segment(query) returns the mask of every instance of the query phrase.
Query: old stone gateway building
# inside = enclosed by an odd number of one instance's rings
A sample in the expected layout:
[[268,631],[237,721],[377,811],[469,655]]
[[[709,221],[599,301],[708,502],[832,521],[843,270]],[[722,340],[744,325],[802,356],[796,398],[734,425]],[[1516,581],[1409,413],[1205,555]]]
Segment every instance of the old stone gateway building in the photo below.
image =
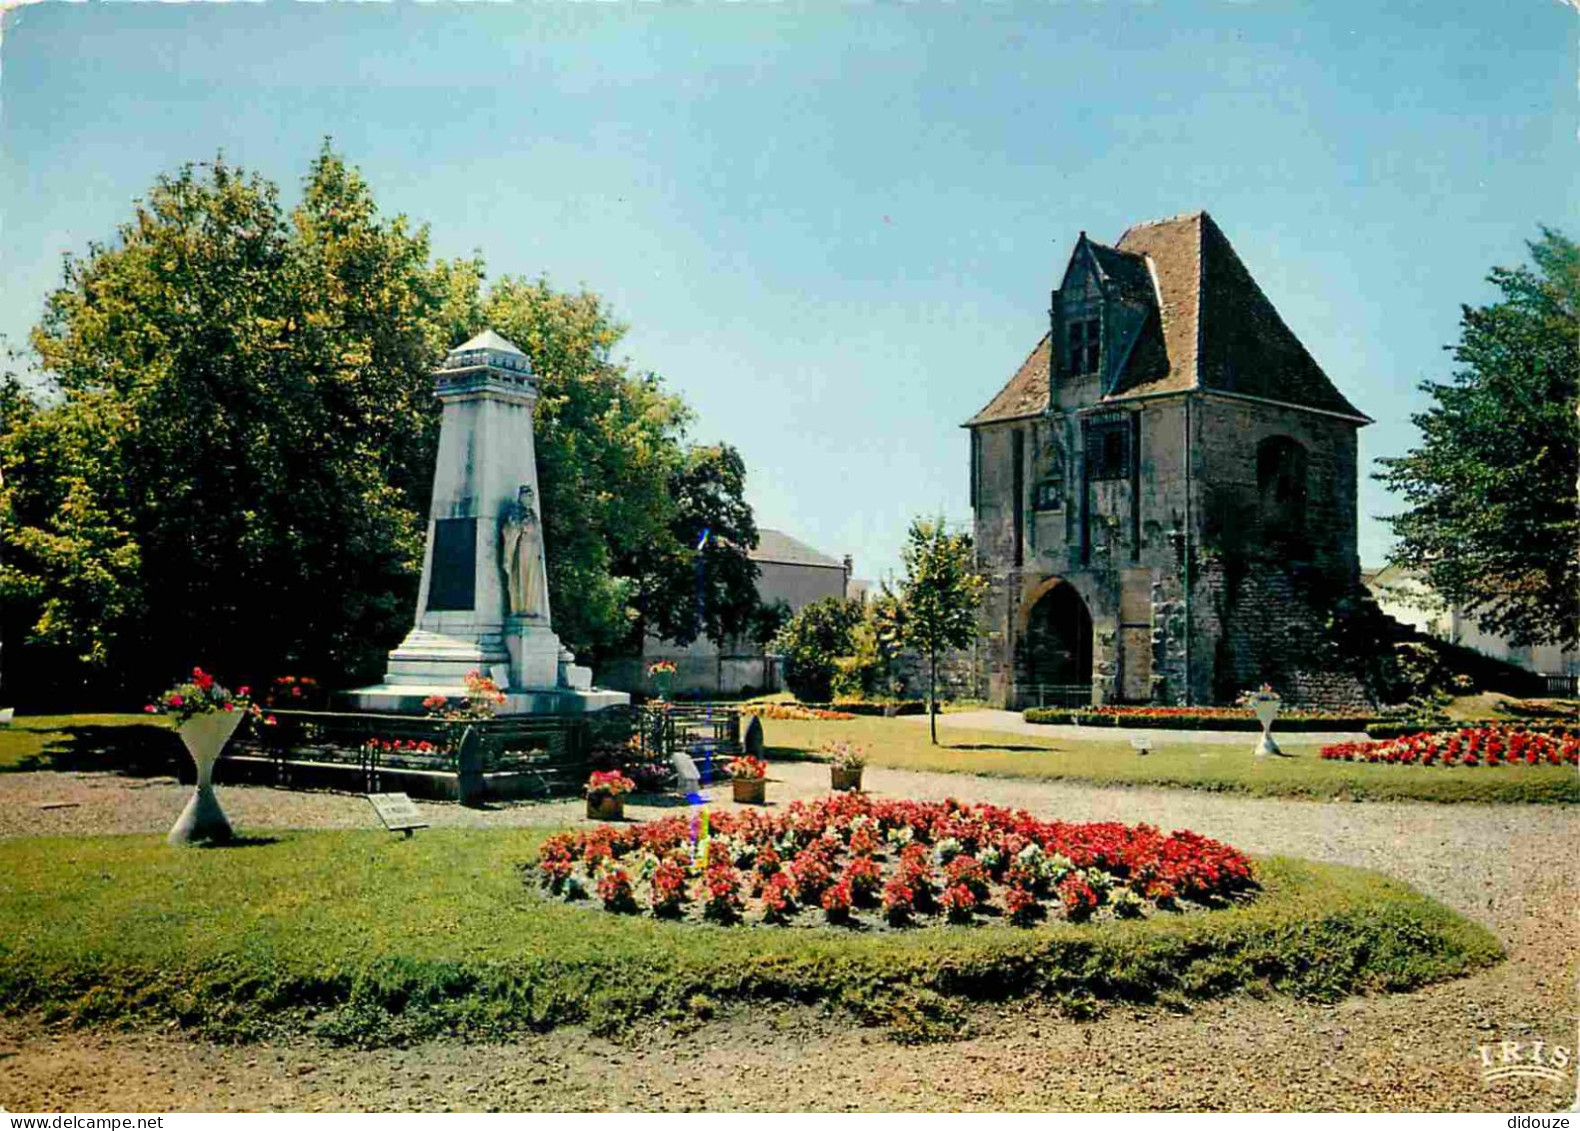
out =
[[1135,226],[1110,247],[1081,234],[1051,300],[1050,329],[999,393],[965,425],[970,431],[971,496],[979,555],[993,585],[984,607],[983,677],[991,700],[1013,706],[1077,702],[1221,703],[1266,681],[1289,699],[1320,705],[1355,705],[1365,697],[1325,629],[1336,603],[1357,591],[1357,429],[1369,421],[1332,383],[1263,294],[1215,222],[1204,212]]

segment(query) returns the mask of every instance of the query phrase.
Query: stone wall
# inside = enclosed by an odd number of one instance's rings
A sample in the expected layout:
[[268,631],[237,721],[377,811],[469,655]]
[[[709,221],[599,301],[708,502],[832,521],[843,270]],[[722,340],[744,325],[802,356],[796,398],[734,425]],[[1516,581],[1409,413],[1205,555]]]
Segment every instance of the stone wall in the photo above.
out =
[[[1088,482],[1081,455],[1083,418],[1074,402],[1052,413],[978,427],[973,467],[975,538],[991,586],[983,608],[979,685],[988,700],[1018,707],[1016,688],[1032,680],[1016,667],[1031,610],[1052,583],[1068,582],[1091,615],[1094,698],[1098,701],[1222,703],[1247,688],[1271,681],[1294,701],[1350,709],[1365,701],[1358,680],[1323,668],[1322,634],[1331,602],[1357,585],[1355,423],[1338,417],[1210,392],[1191,396],[1127,406],[1137,450],[1133,477]],[[1297,490],[1281,493],[1265,450],[1298,461]],[[1062,494],[1055,506],[1038,506],[1037,484],[1062,475]]]

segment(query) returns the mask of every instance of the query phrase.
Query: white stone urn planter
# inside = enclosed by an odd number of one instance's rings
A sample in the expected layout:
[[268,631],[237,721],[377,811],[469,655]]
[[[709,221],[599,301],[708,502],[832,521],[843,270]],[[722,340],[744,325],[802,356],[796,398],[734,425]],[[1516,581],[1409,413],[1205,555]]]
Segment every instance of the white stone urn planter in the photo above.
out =
[[212,784],[214,766],[227,743],[245,716],[245,711],[237,709],[208,712],[192,716],[176,730],[193,759],[197,772],[197,782],[193,795],[167,837],[167,843],[174,847],[200,843],[220,843],[233,839],[233,831],[215,796]]
[[1271,727],[1279,712],[1281,701],[1277,695],[1272,694],[1254,693],[1251,698],[1251,705],[1255,715],[1262,727],[1261,737],[1255,751],[1255,756],[1281,755],[1281,751],[1271,736]]

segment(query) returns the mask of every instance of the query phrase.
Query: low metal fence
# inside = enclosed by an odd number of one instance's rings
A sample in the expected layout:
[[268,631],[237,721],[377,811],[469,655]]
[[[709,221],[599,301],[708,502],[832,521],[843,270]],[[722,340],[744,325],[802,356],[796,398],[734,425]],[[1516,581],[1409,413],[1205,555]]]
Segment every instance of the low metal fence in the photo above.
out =
[[1549,697],[1560,697],[1571,698],[1580,697],[1580,674],[1545,674],[1540,677],[1544,684],[1545,695]]
[[1017,685],[1015,692],[1015,701],[1021,709],[1036,707],[1079,707],[1090,706],[1092,702],[1092,684],[1031,684]]
[[738,708],[705,704],[665,706],[619,707],[578,715],[519,715],[477,720],[448,720],[415,716],[346,712],[279,710],[271,712],[272,724],[251,726],[234,740],[232,754],[269,761],[273,784],[289,788],[308,781],[319,783],[324,772],[337,771],[366,792],[380,792],[392,774],[455,777],[462,798],[491,774],[511,777],[513,794],[560,796],[578,793],[592,768],[644,764],[651,769],[644,784],[661,781],[676,750],[690,754],[708,781],[722,774],[724,760],[741,752],[741,716]]

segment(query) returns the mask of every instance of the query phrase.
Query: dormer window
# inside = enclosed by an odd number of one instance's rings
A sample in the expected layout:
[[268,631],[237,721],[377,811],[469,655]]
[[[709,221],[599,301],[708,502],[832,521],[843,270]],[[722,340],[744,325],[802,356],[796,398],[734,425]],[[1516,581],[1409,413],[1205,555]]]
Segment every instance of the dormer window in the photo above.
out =
[[1100,321],[1094,317],[1071,321],[1068,326],[1068,369],[1073,376],[1084,376],[1096,374],[1099,370],[1101,349],[1100,342]]

